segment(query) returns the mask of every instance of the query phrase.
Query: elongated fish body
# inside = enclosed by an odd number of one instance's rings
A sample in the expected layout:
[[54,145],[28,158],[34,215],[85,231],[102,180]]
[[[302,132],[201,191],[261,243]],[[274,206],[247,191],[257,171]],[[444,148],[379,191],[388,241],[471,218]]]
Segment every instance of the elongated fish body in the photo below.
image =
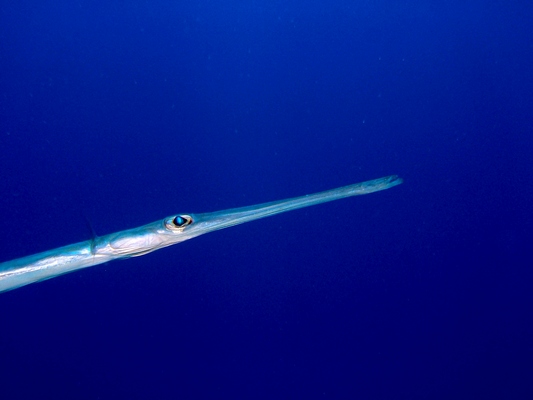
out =
[[11,290],[32,283],[52,278],[66,273],[118,259],[139,256],[198,236],[206,233],[285,212],[343,198],[371,193],[387,189],[402,183],[402,179],[395,175],[304,196],[251,206],[201,214],[177,214],[143,226],[114,233],[83,242],[73,244],[6,262],[0,264],[0,292]]

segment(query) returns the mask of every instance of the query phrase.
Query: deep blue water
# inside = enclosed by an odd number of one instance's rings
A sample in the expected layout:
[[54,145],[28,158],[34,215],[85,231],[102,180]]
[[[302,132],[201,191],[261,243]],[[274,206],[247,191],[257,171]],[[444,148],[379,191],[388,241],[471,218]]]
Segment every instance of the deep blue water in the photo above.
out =
[[0,262],[88,239],[87,219],[99,235],[134,227],[177,213],[213,211],[301,195],[391,174],[403,176],[405,184],[384,192],[316,206],[206,235],[142,257],[102,265],[0,295],[0,399],[176,399],[221,398],[310,399],[533,399],[533,184],[533,31],[531,2],[475,1],[193,1],[18,1],[0,7]]

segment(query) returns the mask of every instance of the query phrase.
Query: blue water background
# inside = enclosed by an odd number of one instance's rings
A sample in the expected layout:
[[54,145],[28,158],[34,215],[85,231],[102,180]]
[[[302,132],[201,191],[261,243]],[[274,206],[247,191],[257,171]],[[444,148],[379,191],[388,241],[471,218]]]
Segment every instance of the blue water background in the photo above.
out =
[[448,399],[533,399],[533,206],[533,74],[533,7],[530,2],[478,1],[156,1],[19,1],[1,5],[0,19],[0,257],[4,261],[91,238],[86,219],[99,235],[134,227],[180,212],[208,212],[301,195],[391,174],[401,175],[406,183],[389,191],[313,207],[214,233],[142,257],[105,264],[0,295],[0,399],[188,399],[211,398]]

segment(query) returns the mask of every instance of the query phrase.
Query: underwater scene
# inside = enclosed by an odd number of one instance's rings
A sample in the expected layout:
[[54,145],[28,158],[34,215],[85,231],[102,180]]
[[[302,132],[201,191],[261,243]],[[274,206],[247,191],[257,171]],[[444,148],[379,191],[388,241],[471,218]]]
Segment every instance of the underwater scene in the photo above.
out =
[[0,6],[0,399],[533,399],[533,58],[533,2],[349,1],[207,0],[115,1],[20,0]]

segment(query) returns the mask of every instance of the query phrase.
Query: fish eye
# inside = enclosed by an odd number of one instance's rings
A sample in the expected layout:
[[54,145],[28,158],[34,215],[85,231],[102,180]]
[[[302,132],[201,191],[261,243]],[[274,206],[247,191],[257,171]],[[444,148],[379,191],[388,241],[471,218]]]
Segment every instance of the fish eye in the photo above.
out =
[[165,225],[168,229],[173,230],[181,230],[192,223],[193,221],[192,217],[188,215],[177,215],[177,216],[169,218],[165,221]]

